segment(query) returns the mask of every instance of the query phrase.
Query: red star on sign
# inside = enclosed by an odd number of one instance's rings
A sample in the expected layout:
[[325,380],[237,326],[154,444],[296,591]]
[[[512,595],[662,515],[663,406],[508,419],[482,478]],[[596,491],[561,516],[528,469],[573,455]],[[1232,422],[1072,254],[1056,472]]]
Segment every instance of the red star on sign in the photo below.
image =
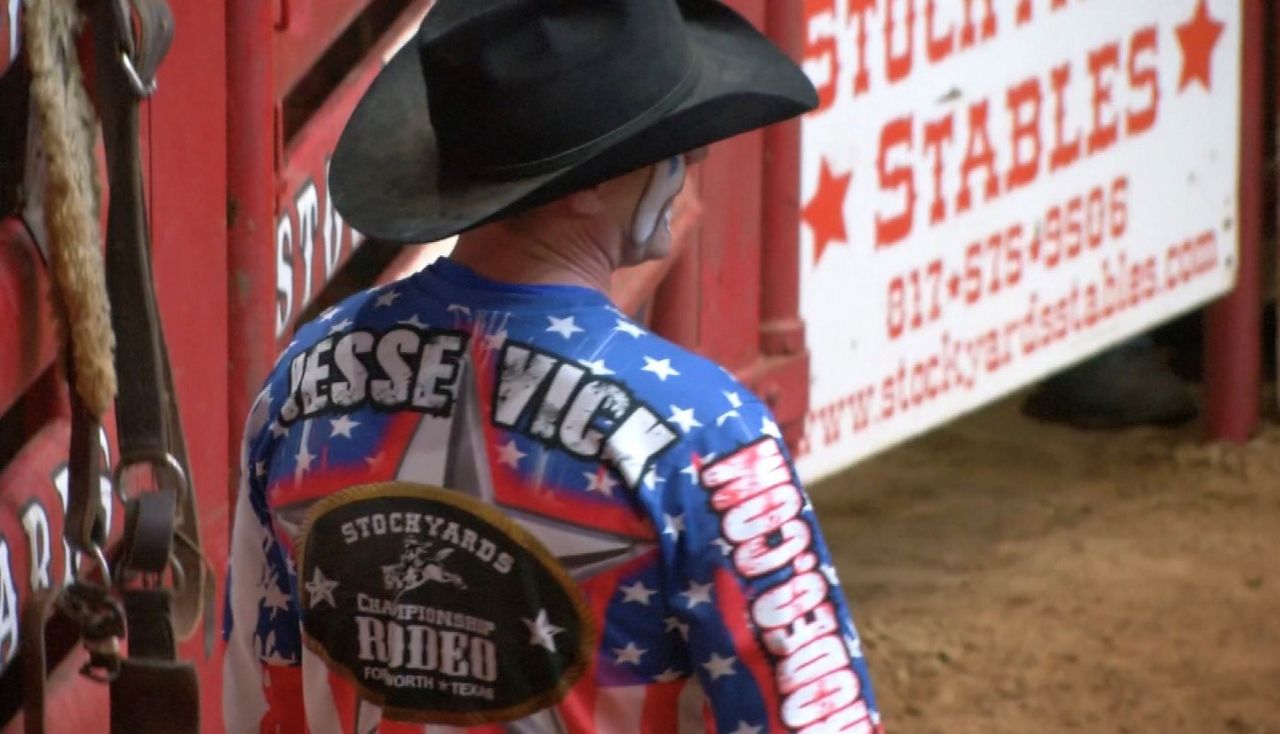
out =
[[803,218],[811,227],[814,237],[814,264],[818,263],[826,248],[833,242],[840,241],[847,243],[847,236],[843,211],[843,205],[851,182],[852,172],[839,176],[833,175],[825,159],[822,160],[818,188],[814,196],[804,208]]
[[1208,15],[1207,0],[1199,0],[1194,16],[1185,23],[1176,26],[1176,32],[1183,56],[1183,62],[1179,86],[1179,91],[1185,90],[1193,80],[1199,81],[1206,91],[1211,90],[1211,59],[1214,48],[1223,31],[1224,24]]

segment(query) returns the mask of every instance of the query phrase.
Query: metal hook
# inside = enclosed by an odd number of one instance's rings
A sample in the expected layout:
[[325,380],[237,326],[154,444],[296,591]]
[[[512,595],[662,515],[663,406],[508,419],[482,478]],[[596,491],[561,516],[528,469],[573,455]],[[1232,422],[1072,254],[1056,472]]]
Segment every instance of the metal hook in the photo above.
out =
[[154,77],[144,82],[137,71],[131,56],[127,51],[122,50],[120,56],[122,66],[130,85],[139,98],[145,99],[154,94],[158,87],[158,80]]

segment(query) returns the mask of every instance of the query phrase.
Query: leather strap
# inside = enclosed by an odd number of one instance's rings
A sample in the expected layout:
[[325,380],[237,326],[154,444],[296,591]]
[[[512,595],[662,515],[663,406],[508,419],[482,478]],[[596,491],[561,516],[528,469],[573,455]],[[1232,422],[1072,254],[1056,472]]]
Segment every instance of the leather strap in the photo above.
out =
[[[94,31],[100,111],[110,190],[106,252],[107,283],[112,300],[112,323],[117,339],[118,394],[116,419],[121,446],[121,465],[153,462],[170,453],[169,432],[166,428],[168,402],[163,377],[165,357],[161,324],[153,288],[142,179],[138,117],[138,95],[121,59],[130,57],[133,29],[118,0],[99,0],[92,5],[91,25]],[[168,7],[157,0],[137,0],[142,40],[166,41],[165,28],[172,30],[172,20],[162,17]],[[157,24],[147,29],[145,23]]]
[[187,663],[132,657],[122,662],[119,674],[110,688],[111,734],[199,734],[198,681],[194,667]]
[[21,622],[21,636],[24,727],[26,734],[43,734],[45,727],[45,683],[47,672],[47,658],[45,642],[45,625],[54,613],[59,591],[52,589],[43,589],[32,594],[24,606]]
[[169,623],[171,592],[162,588],[128,590],[124,593],[125,611],[128,629],[127,638],[130,659],[145,658],[149,659],[172,660],[176,654],[175,640]]
[[[170,621],[171,592],[165,588],[130,589],[124,592],[125,611],[128,627],[129,658],[121,662],[119,673],[111,684],[111,733],[116,734],[196,734],[199,730],[199,707],[198,682],[194,666],[186,662],[175,662],[176,645]],[[146,522],[146,509],[140,511],[140,522]],[[167,493],[147,493],[142,499]]]
[[[126,588],[129,573],[158,579],[175,554],[174,535],[180,531],[189,540],[181,545],[175,571],[181,619],[176,620],[182,633],[193,631],[201,614],[205,567],[200,553],[198,517],[165,341],[153,283],[142,174],[137,102],[155,90],[155,73],[172,39],[173,19],[165,0],[96,0],[91,15],[97,63],[100,110],[111,194],[106,242],[106,275],[117,347],[116,366],[120,381],[115,408],[121,458],[113,481],[117,491],[127,502],[127,521],[116,585],[123,590],[130,654],[111,683],[111,732],[194,734],[199,730],[198,683],[193,665],[173,661],[176,651],[171,591],[162,587]],[[144,466],[148,468],[152,490],[132,496],[132,472]]]
[[173,493],[177,508],[175,516],[183,542],[170,547],[186,581],[174,600],[173,624],[180,638],[192,635],[204,615],[207,637],[212,632],[212,616],[203,614],[212,580],[200,550],[200,533],[195,492],[190,482],[189,463],[181,429],[178,406],[153,284],[142,179],[138,122],[138,100],[154,89],[155,72],[171,42],[174,20],[164,0],[97,0],[91,17],[98,65],[98,88],[111,194],[108,216],[106,271],[117,343],[116,362],[120,381],[115,412],[121,453],[114,486],[127,498],[135,470],[149,468],[156,490]]
[[[176,496],[173,492],[162,491],[143,493],[126,504],[125,525],[118,561],[113,566],[119,580],[125,573],[139,573],[157,576],[163,574],[170,562],[175,530]],[[126,611],[132,627],[132,618],[126,603]]]
[[178,496],[177,523],[172,555],[185,577],[185,585],[176,592],[173,602],[173,625],[179,639],[187,639],[195,633],[203,619],[205,656],[211,656],[215,630],[215,575],[203,553],[196,490],[190,474],[188,452],[180,421],[179,408],[174,389],[170,363],[166,354],[162,370],[163,383],[166,387],[170,449],[177,462],[187,473],[186,492]]
[[[101,457],[99,441],[100,421],[86,406],[76,390],[70,390],[70,398],[72,415],[69,453],[67,506],[64,529],[65,538],[73,551],[87,553],[102,548],[106,541],[105,510],[102,504],[100,491]],[[68,366],[68,373],[73,372],[74,366]]]
[[[173,661],[176,653],[175,635],[187,637],[198,625],[208,587],[205,563],[200,550],[197,508],[164,335],[153,284],[142,177],[137,102],[155,90],[155,72],[168,49],[174,22],[165,0],[98,0],[91,19],[99,68],[99,96],[111,194],[108,216],[106,271],[117,347],[116,366],[120,379],[116,413],[121,458],[114,479],[117,492],[128,499],[128,522],[121,552],[121,587],[131,571],[158,578],[175,557],[176,610],[170,608],[175,598],[165,587],[124,590],[130,655],[111,684],[111,732],[194,734],[199,731],[199,694],[194,666]],[[149,466],[154,490],[130,497],[130,472],[140,465]],[[213,621],[211,613],[205,616],[207,651]],[[174,546],[175,533],[181,534],[183,542]],[[111,63],[118,50],[120,63]]]

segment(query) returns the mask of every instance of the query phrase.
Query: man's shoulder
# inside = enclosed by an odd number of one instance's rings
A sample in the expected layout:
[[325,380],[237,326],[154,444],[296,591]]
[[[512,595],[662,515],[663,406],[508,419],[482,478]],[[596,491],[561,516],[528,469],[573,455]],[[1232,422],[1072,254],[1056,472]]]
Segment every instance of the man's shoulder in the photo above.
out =
[[386,331],[401,325],[428,328],[427,323],[414,315],[421,311],[423,297],[406,279],[356,292],[328,308],[315,318],[298,326],[289,342],[279,353],[274,367],[267,380],[264,394],[281,396],[283,386],[289,385],[294,362],[317,348],[323,342],[328,341],[328,349],[332,349],[336,338],[355,331]]
[[330,336],[343,332],[361,329],[387,329],[403,323],[410,325],[411,315],[421,310],[424,300],[421,292],[407,279],[362,290],[348,296],[324,311],[314,319],[300,326],[289,349],[299,348],[303,351]]
[[689,414],[681,412],[693,410],[694,419],[701,424],[703,415],[712,417],[755,400],[754,396],[731,372],[715,362],[676,344],[658,335],[636,327],[642,334],[624,339],[617,336],[611,339],[594,366],[602,367],[611,372],[637,396],[665,413],[670,412],[678,416]]

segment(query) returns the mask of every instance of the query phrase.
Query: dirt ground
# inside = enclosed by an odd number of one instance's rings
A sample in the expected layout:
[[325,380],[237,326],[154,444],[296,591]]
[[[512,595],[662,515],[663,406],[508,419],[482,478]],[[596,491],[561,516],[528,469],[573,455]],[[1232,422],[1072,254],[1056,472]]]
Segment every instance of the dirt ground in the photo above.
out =
[[1272,417],[1263,435],[1242,447],[1201,445],[1198,427],[1095,433],[1039,424],[1019,415],[1015,397],[810,488],[857,620],[889,734],[1051,734],[1062,732],[1280,734],[1280,427]]

